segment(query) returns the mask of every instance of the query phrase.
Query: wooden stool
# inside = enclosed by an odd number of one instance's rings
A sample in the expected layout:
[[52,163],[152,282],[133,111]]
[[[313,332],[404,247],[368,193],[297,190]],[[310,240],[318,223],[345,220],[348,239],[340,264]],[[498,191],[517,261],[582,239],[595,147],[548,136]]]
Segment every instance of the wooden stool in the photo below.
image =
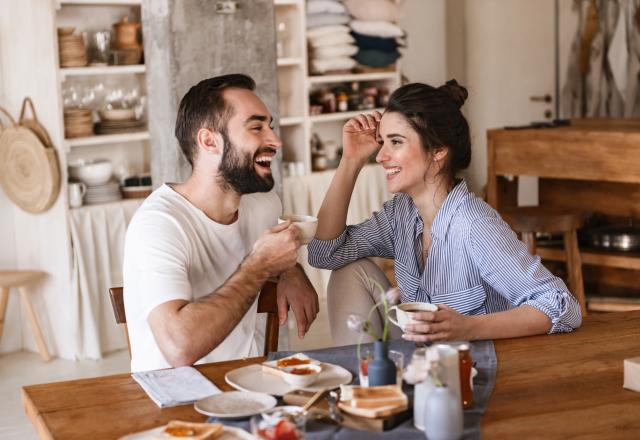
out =
[[42,332],[30,301],[26,287],[30,284],[42,278],[46,273],[38,271],[0,271],[0,339],[2,334],[7,307],[10,288],[15,287],[19,290],[20,296],[28,317],[40,355],[44,361],[49,361],[51,358],[45,343]]
[[567,268],[570,288],[581,306],[583,316],[587,316],[586,302],[583,281],[581,256],[579,251],[576,231],[584,225],[584,218],[582,214],[571,209],[551,207],[519,207],[502,210],[501,214],[505,220],[516,232],[520,233],[532,256],[536,254],[535,232],[554,234],[559,233],[563,234]]

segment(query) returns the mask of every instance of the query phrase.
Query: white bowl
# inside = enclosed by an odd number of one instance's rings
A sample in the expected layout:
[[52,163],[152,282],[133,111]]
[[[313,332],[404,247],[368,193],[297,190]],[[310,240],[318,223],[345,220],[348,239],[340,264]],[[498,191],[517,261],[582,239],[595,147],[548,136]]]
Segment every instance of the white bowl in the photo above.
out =
[[98,111],[101,120],[106,121],[115,121],[132,120],[136,118],[135,109],[133,108],[124,108],[120,109],[102,109]]
[[301,244],[308,244],[314,238],[317,228],[317,218],[312,216],[304,215],[291,214],[282,215],[279,219],[279,223],[282,223],[286,221],[290,221],[297,227],[300,229],[300,238]]
[[[321,365],[308,364],[301,365],[282,368],[282,377],[287,383],[298,388],[304,388],[315,382],[318,378],[322,370]],[[311,371],[311,373],[303,374],[296,374],[292,372],[295,370],[300,370]]]
[[112,178],[113,165],[108,159],[96,159],[94,160],[82,160],[69,164],[69,173],[70,177],[76,180],[80,180],[90,186],[95,186],[107,183]]

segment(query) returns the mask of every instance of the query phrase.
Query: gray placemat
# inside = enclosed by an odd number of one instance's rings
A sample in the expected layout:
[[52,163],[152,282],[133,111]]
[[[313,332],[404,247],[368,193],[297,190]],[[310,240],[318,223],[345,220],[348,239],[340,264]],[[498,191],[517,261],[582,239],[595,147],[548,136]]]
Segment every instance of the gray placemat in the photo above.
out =
[[[495,384],[497,361],[492,341],[479,341],[471,343],[471,355],[478,373],[474,380],[474,407],[464,411],[464,439],[480,439],[480,419],[485,410]],[[413,427],[413,420],[409,419],[392,430],[380,433],[367,432],[313,421],[307,422],[305,438],[312,440],[340,439],[424,439],[424,433]],[[304,351],[307,355],[322,362],[337,364],[349,370],[354,376],[354,383],[358,383],[358,365],[356,357],[356,345],[351,345],[318,350]],[[403,353],[405,357],[405,363],[409,362],[412,354],[416,347],[414,343],[402,340],[398,340],[389,342],[389,348]],[[250,430],[248,420],[230,421],[215,419],[210,420]],[[273,352],[268,355],[269,360],[279,359],[297,353],[292,351]],[[402,388],[412,402],[413,396],[413,386],[404,383]],[[363,347],[369,347],[373,344],[363,344]]]

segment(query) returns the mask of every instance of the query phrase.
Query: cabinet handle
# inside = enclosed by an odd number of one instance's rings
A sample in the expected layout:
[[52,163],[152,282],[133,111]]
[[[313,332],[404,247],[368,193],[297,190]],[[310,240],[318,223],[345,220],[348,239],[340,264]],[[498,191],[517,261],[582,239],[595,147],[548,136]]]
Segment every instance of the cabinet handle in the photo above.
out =
[[535,102],[540,102],[551,103],[552,101],[552,97],[549,93],[544,95],[538,95],[530,96],[530,101]]

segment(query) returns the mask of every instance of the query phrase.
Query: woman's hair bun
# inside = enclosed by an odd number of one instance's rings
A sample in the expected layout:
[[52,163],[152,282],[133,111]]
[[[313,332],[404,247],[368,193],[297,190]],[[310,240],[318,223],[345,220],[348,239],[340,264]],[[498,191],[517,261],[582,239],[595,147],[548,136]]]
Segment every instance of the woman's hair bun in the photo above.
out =
[[468,96],[468,92],[466,88],[458,84],[458,83],[455,79],[451,79],[445,83],[445,85],[440,86],[439,89],[447,93],[457,106],[459,108],[463,105]]

